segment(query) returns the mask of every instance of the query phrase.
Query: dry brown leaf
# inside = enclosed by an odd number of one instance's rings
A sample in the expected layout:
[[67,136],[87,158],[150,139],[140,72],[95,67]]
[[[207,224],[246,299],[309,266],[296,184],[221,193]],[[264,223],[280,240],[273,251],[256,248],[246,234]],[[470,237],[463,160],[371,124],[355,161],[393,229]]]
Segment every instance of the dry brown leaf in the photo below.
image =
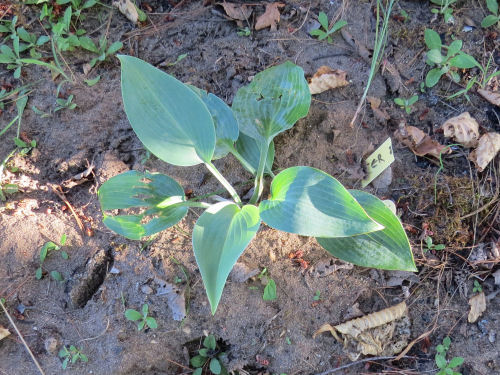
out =
[[390,118],[389,114],[387,113],[385,109],[381,109],[380,107],[381,103],[381,99],[379,98],[369,96],[368,95],[367,100],[370,104],[372,110],[374,114],[375,119],[380,123],[385,124]]
[[118,8],[122,14],[124,14],[129,20],[135,24],[139,21],[138,20],[139,16],[135,5],[129,0],[115,0],[117,1],[113,1],[112,5]]
[[350,83],[346,80],[347,72],[337,69],[333,69],[327,66],[321,66],[317,71],[311,78],[309,83],[309,87],[311,94],[317,94],[323,92],[327,90],[346,86]]
[[252,11],[252,8],[245,6],[247,5],[241,4],[229,3],[223,2],[219,4],[224,8],[224,10],[229,18],[240,21],[243,21],[248,20],[251,15]]
[[0,325],[0,341],[4,338],[10,335],[10,333],[7,329]]
[[458,116],[448,119],[442,126],[444,133],[444,137],[452,137],[457,142],[467,147],[473,147],[476,145],[479,138],[479,125],[475,119],[470,116],[469,112],[464,112]]
[[266,8],[264,13],[257,18],[255,26],[255,30],[260,30],[265,28],[270,27],[271,31],[275,31],[277,28],[277,24],[280,20],[280,13],[278,8],[283,7],[285,4],[277,2],[271,3],[266,4]]
[[418,156],[430,155],[439,159],[441,154],[450,153],[451,151],[449,148],[445,151],[442,150],[446,147],[434,140],[428,135],[421,130],[415,127],[402,124],[399,129],[395,133],[395,137],[401,142],[411,149]]
[[483,291],[480,293],[474,296],[469,299],[470,311],[468,315],[468,321],[469,323],[473,323],[477,321],[477,320],[486,309],[486,299]]
[[[371,355],[392,355],[400,352],[406,345],[409,339],[410,323],[407,314],[407,307],[405,301],[399,304],[391,307],[362,317],[351,320],[333,327],[329,324],[325,324],[318,329],[313,335],[314,337],[323,332],[330,332],[338,341],[343,342],[345,351],[351,360],[356,360],[360,354]],[[338,334],[343,335],[341,339]]]
[[500,94],[499,92],[495,92],[482,89],[478,89],[477,92],[484,98],[493,105],[500,106]]
[[473,161],[480,172],[484,170],[491,160],[493,160],[497,154],[500,150],[500,133],[491,132],[482,135],[478,142],[478,146],[474,151],[469,154],[469,160]]

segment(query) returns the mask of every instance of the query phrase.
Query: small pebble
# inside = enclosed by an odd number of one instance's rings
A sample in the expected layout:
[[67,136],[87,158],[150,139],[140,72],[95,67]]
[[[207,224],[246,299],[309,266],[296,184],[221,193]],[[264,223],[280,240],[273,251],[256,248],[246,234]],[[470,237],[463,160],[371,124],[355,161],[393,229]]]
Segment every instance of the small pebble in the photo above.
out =
[[496,340],[496,332],[494,331],[490,331],[488,337],[488,339],[490,343],[494,343]]
[[148,294],[148,295],[153,293],[153,289],[147,285],[143,285],[142,287],[141,285],[141,291],[146,294]]
[[45,350],[50,354],[54,354],[57,352],[58,344],[58,340],[54,337],[50,337],[46,339],[44,343]]

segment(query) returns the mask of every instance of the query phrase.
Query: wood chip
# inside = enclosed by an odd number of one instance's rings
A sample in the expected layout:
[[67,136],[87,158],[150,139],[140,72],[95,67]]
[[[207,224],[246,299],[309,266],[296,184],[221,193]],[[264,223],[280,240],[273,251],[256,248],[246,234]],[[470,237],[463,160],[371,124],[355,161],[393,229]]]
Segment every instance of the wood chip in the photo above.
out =
[[321,66],[317,71],[311,78],[309,83],[309,87],[311,94],[317,94],[323,92],[327,90],[346,86],[350,83],[346,80],[347,72],[337,69],[333,69],[327,66]]
[[468,321],[469,323],[473,323],[477,321],[477,320],[482,314],[486,309],[486,299],[483,291],[480,293],[474,296],[469,299],[470,311],[468,315]]
[[444,132],[444,136],[449,138],[451,137],[457,142],[461,144],[466,147],[472,147],[476,146],[479,138],[479,125],[475,119],[470,116],[469,112],[465,112],[457,116],[449,119],[441,126]]
[[265,28],[270,27],[271,31],[277,30],[277,24],[280,20],[280,13],[278,8],[282,7],[286,4],[276,2],[274,3],[270,3],[266,4],[266,8],[264,13],[257,18],[255,26],[255,30],[260,30]]
[[473,161],[480,172],[484,170],[491,160],[493,160],[497,154],[500,150],[500,133],[490,132],[482,135],[478,142],[478,146],[474,151],[469,154],[469,160]]

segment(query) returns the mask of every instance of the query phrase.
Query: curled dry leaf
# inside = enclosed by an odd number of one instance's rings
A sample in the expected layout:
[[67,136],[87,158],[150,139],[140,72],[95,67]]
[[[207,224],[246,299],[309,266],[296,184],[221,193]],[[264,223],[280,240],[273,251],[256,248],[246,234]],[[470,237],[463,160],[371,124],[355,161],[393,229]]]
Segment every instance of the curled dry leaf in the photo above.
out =
[[365,316],[351,320],[333,327],[329,324],[323,324],[313,335],[314,339],[318,334],[329,331],[339,342],[343,342],[344,348],[351,360],[356,360],[360,354],[369,355],[392,355],[400,352],[407,344],[409,337],[410,329],[410,323],[407,314],[407,306],[404,301],[399,304]]
[[464,112],[458,116],[448,119],[442,126],[444,133],[444,137],[452,137],[457,142],[467,147],[473,147],[476,145],[479,138],[479,125],[475,119],[470,116],[469,112]]
[[0,340],[1,340],[6,337],[10,335],[10,333],[7,329],[0,325]]
[[428,135],[418,128],[412,126],[408,126],[401,123],[399,129],[395,133],[395,137],[401,142],[412,150],[412,152],[419,156],[430,155],[439,159],[441,154],[450,153],[450,149],[443,150],[446,148],[438,142],[434,140]]
[[473,161],[480,172],[484,170],[491,160],[493,160],[497,154],[500,150],[500,133],[491,132],[482,135],[478,142],[478,146],[474,151],[469,154],[469,160]]
[[468,315],[468,321],[469,323],[473,323],[477,321],[477,320],[486,309],[486,300],[484,292],[482,292],[474,296],[469,299],[470,311]]
[[500,106],[500,93],[498,92],[491,91],[482,89],[478,89],[477,92],[485,99],[492,104],[498,106]]
[[317,94],[323,92],[327,90],[346,86],[349,84],[346,78],[347,72],[337,69],[333,69],[327,66],[321,66],[317,71],[311,78],[309,83],[309,87],[311,94]]
[[139,18],[138,12],[134,4],[129,0],[115,0],[117,1],[113,1],[112,5],[118,8],[122,14],[124,14],[129,20],[135,24],[138,22],[138,18]]
[[266,8],[264,13],[257,18],[255,26],[255,30],[260,30],[265,28],[270,27],[271,31],[275,31],[277,28],[277,24],[280,20],[280,13],[278,8],[283,7],[285,4],[277,2],[271,3],[266,4]]
[[369,96],[368,95],[367,100],[370,104],[372,110],[374,114],[375,118],[379,123],[386,124],[389,119],[390,121],[390,117],[386,110],[380,108],[381,103],[381,99],[375,97]]
[[223,2],[224,3],[220,3],[227,15],[229,17],[234,20],[241,21],[243,21],[248,20],[251,15],[252,11],[252,9],[243,4],[239,4]]
[[184,289],[181,289],[175,285],[169,283],[159,278],[155,278],[155,281],[158,286],[156,296],[166,295],[167,299],[167,303],[170,308],[172,312],[172,318],[177,321],[182,321],[186,316],[186,310]]

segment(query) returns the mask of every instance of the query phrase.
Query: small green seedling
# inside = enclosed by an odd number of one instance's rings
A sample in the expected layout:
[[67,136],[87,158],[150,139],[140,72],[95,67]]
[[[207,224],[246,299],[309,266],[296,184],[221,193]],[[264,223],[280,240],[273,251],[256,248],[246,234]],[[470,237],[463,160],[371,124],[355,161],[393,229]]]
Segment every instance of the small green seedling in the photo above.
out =
[[434,245],[432,237],[428,236],[427,236],[425,240],[426,247],[424,250],[424,252],[426,252],[430,250],[438,250],[436,251],[444,250],[446,246],[443,244]]
[[77,104],[73,102],[74,95],[70,95],[65,99],[61,98],[57,98],[56,101],[56,107],[54,108],[54,112],[64,109],[74,110],[77,106]]
[[125,316],[128,320],[133,321],[139,321],[137,326],[139,331],[145,328],[146,326],[152,329],[158,328],[156,320],[152,317],[148,316],[149,308],[147,303],[142,306],[142,313],[133,309],[127,309],[125,312]]
[[451,339],[449,337],[445,337],[442,344],[437,345],[436,349],[435,362],[437,366],[440,370],[436,375],[461,375],[461,373],[454,370],[465,362],[463,357],[453,357],[449,362],[446,358],[447,352],[449,349],[451,343]]
[[37,144],[36,140],[31,140],[29,143],[25,142],[19,138],[15,137],[14,140],[15,145],[17,146],[21,155],[27,155],[31,150],[37,146]]
[[[171,164],[185,167],[203,164],[228,192],[224,201],[211,202],[212,193],[202,197],[187,196],[181,185],[171,177],[160,173],[129,171],[116,176],[101,185],[98,194],[104,215],[103,222],[108,228],[130,239],[139,240],[176,225],[187,214],[189,207],[206,210],[198,217],[191,236],[194,253],[211,307],[212,315],[216,312],[228,275],[238,259],[258,232],[262,222],[274,228],[299,235],[315,237],[320,245],[336,257],[361,266],[417,271],[407,236],[397,216],[377,197],[359,190],[348,190],[335,178],[313,167],[299,166],[287,168],[275,176],[272,170],[275,151],[274,138],[307,115],[311,104],[311,94],[302,69],[289,61],[257,73],[249,85],[239,89],[230,108],[221,98],[182,82],[139,59],[131,56],[119,55],[122,66],[122,95],[125,111],[134,130],[147,149],[158,158]],[[216,167],[212,160],[223,158],[231,152],[247,171],[254,175],[254,190],[249,200],[242,200],[238,192]],[[264,299],[276,299],[276,283],[268,281],[264,293]],[[273,178],[268,199],[262,197],[266,175]]]
[[329,24],[327,16],[325,12],[320,12],[318,16],[318,20],[321,26],[320,28],[309,31],[311,36],[317,36],[318,40],[322,40],[327,39],[327,43],[332,43],[331,35],[348,24],[345,20],[339,20],[333,25],[331,29],[329,29]]
[[166,66],[174,66],[181,61],[187,57],[189,55],[186,53],[184,54],[180,54],[176,59],[174,62],[169,62],[164,65]]
[[[106,38],[102,37],[99,41],[99,45],[97,47],[90,38],[84,39],[85,43],[81,45],[86,49],[99,55],[92,59],[89,63],[90,67],[93,67],[97,65],[97,63],[102,62],[112,56],[123,47],[123,43],[119,41],[112,43],[109,47],[107,46],[108,42]],[[180,58],[176,63],[184,58],[187,54],[185,56]]]
[[496,24],[499,24],[500,19],[498,3],[497,0],[486,0],[486,4],[488,9],[492,14],[491,14],[487,16],[482,20],[481,25],[484,28],[486,28]]
[[66,369],[70,361],[73,365],[74,364],[79,360],[82,362],[88,362],[88,357],[80,351],[82,350],[80,349],[79,349],[73,345],[72,344],[69,348],[69,349],[65,346],[60,350],[58,355],[60,358],[64,358],[63,362],[62,363],[62,369]]
[[[59,244],[57,244],[51,241],[46,242],[42,247],[40,251],[40,265],[35,272],[35,276],[38,280],[42,279],[43,275],[43,264],[48,255],[53,251],[57,251],[61,249],[61,247],[65,245],[67,240],[66,234],[63,234],[60,239]],[[50,274],[53,279],[57,281],[63,281],[64,279],[61,274],[57,271],[51,271]],[[69,256],[66,251],[62,250],[60,254],[63,259],[68,260]]]
[[433,8],[431,9],[431,13],[436,14],[442,14],[446,23],[452,20],[453,18],[452,14],[453,12],[453,8],[452,10],[451,5],[458,1],[456,0],[429,0],[434,4],[439,5],[439,8]]
[[313,298],[314,301],[318,301],[321,300],[321,292],[318,290],[317,290]]
[[203,348],[198,350],[199,354],[195,356],[190,359],[190,363],[195,369],[192,375],[202,375],[204,367],[208,366],[209,371],[213,374],[217,375],[221,374],[226,375],[227,371],[222,364],[221,359],[226,353],[221,352],[217,345],[215,337],[213,335],[209,335],[204,338],[203,344]]
[[258,279],[262,281],[266,284],[264,289],[262,298],[266,301],[274,300],[277,298],[276,289],[276,285],[275,281],[268,276],[267,268],[264,268],[261,272],[257,277]]
[[409,16],[408,12],[406,12],[403,8],[402,10],[401,8],[400,13],[401,18],[402,16],[403,22],[406,22],[410,20],[410,16]]
[[[475,59],[475,58],[461,51],[463,43],[461,40],[455,40],[448,46],[442,45],[441,39],[438,33],[431,29],[425,29],[425,42],[429,50],[427,53],[427,64],[434,67],[427,73],[425,81],[427,87],[432,87],[436,85],[444,74],[448,74],[454,82],[460,82],[460,76],[456,70],[456,68],[461,69],[468,69],[474,67],[482,67]],[[444,47],[447,51],[446,55],[442,55],[441,51]]]
[[473,291],[473,293],[481,293],[483,290],[481,284],[476,280],[474,280]]
[[418,95],[414,95],[408,99],[404,98],[395,98],[394,100],[395,104],[396,104],[402,108],[404,108],[407,114],[410,114],[412,110],[412,105],[416,103],[419,99]]
[[244,37],[249,37],[251,35],[251,31],[248,26],[244,28],[239,28],[236,35]]

